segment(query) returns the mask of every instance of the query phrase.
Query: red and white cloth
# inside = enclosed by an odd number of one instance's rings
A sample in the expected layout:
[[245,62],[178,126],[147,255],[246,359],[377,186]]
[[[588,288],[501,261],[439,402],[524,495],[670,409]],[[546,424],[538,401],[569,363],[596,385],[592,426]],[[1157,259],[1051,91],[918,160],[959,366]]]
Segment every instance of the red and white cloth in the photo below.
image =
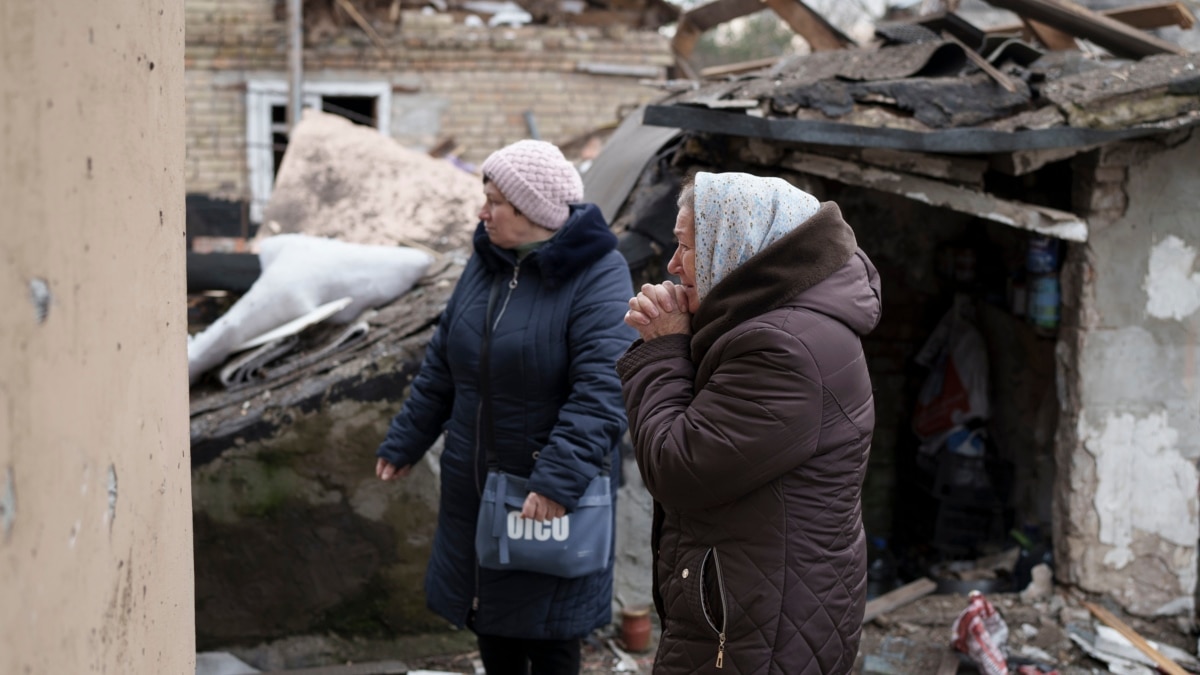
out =
[[958,616],[953,624],[954,648],[969,655],[983,675],[1009,675],[1005,652],[1008,635],[1008,626],[991,603],[979,591],[972,591],[969,596],[969,604]]

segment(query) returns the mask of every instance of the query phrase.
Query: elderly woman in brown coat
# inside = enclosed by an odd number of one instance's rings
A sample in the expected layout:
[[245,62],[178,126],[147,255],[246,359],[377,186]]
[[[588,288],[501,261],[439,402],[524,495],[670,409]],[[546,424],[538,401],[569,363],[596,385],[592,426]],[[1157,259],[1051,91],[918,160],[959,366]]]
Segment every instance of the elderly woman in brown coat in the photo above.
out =
[[667,268],[681,283],[647,284],[632,300],[625,320],[642,335],[618,363],[638,466],[655,503],[652,549],[655,556],[655,603],[664,628],[653,668],[656,674],[713,673],[827,675],[850,673],[856,657],[865,603],[866,550],[861,511],[861,493],[874,423],[873,393],[859,337],[872,330],[881,315],[878,274],[834,203],[823,203],[782,180],[735,173],[701,173],[681,193],[675,233],[679,245]]

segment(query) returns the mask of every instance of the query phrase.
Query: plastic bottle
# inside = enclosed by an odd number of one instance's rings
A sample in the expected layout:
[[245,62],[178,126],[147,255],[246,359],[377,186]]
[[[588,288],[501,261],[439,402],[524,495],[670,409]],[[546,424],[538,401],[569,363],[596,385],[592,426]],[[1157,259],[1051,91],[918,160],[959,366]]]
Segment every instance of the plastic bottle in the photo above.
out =
[[1061,296],[1058,275],[1058,241],[1050,237],[1036,235],[1029,238],[1026,257],[1027,285],[1027,314],[1029,322],[1043,334],[1051,333],[1059,327]]

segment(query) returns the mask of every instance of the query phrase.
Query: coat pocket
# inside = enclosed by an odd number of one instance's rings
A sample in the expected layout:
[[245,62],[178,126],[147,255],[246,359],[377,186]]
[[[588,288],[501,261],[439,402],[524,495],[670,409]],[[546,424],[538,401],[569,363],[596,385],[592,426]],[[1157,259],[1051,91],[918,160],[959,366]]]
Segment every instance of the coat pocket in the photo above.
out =
[[678,567],[672,575],[672,582],[666,586],[664,595],[667,602],[667,630],[681,638],[700,641],[712,641],[715,663],[718,668],[723,668],[728,612],[726,590],[719,552],[714,548],[706,548],[681,557]]

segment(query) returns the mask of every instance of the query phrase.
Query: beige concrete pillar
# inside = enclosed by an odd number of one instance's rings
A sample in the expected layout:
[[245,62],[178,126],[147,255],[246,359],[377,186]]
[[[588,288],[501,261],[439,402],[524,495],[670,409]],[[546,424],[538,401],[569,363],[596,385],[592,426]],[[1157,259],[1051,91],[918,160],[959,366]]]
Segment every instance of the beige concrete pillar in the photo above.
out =
[[194,673],[193,599],[187,397],[183,181],[183,3],[118,0],[82,3],[0,0],[0,369],[0,674]]

